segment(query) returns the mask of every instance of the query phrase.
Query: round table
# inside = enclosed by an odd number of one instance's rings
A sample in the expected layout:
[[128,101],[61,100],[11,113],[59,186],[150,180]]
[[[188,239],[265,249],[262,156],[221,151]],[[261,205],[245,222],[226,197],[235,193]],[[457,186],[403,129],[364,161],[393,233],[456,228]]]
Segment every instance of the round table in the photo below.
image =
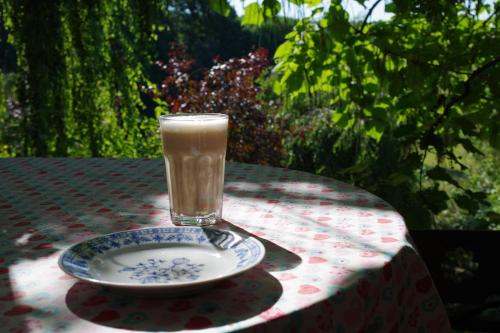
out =
[[206,332],[250,331],[263,332],[450,332],[446,312],[426,267],[410,240],[402,217],[384,201],[365,191],[342,182],[298,171],[237,163],[227,163],[223,216],[225,221],[218,226],[252,235],[262,241],[266,248],[266,256],[259,266],[241,275],[225,280],[199,295],[169,299],[131,296],[79,281],[64,274],[56,264],[62,250],[89,237],[122,230],[156,226],[170,226],[163,160],[157,159],[23,159],[0,159],[0,326],[3,332],[64,332],[163,331],[202,330]]

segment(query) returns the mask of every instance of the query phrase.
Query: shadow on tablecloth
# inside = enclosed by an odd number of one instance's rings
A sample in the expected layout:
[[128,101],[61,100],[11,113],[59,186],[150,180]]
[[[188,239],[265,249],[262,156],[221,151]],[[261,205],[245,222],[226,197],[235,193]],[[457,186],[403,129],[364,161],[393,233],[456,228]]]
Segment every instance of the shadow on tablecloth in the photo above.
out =
[[100,325],[115,328],[142,331],[176,331],[190,329],[201,329],[211,327],[218,327],[241,322],[260,314],[273,306],[281,296],[283,291],[280,282],[263,269],[254,268],[244,274],[225,280],[206,291],[197,295],[165,299],[157,298],[145,298],[117,293],[102,287],[83,282],[77,282],[71,287],[66,296],[66,305],[73,313],[82,319]]

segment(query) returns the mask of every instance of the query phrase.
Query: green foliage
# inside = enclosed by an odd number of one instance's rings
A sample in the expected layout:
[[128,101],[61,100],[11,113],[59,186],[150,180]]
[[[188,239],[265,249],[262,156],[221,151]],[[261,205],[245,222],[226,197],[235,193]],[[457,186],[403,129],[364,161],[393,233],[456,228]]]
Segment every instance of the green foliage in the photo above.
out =
[[455,196],[459,204],[453,202],[449,204],[447,208],[439,214],[438,218],[445,228],[472,229],[493,229],[500,230],[500,175],[498,171],[498,165],[500,165],[500,154],[485,143],[477,142],[474,143],[484,152],[484,156],[479,156],[462,148],[458,148],[456,153],[459,157],[461,161],[469,166],[469,171],[467,176],[455,172],[452,168],[447,169],[448,173],[453,175],[459,183],[461,187],[468,189],[465,194],[479,196],[479,200],[486,200],[492,204],[491,210],[484,206],[478,206],[474,200],[471,200],[454,186],[443,184],[443,189]]
[[[488,203],[484,189],[473,191],[464,188],[456,178],[467,176],[467,167],[456,155],[457,146],[472,154],[482,154],[475,144],[476,140],[487,142],[495,149],[499,149],[498,128],[500,121],[500,55],[499,0],[494,3],[459,1],[452,2],[396,0],[385,5],[394,15],[391,21],[368,23],[368,17],[375,8],[369,8],[367,17],[361,22],[352,22],[339,1],[333,1],[320,20],[313,17],[315,13],[299,21],[275,54],[277,78],[273,86],[274,91],[285,100],[283,117],[288,120],[292,129],[287,145],[290,150],[288,165],[350,180],[382,196],[398,208],[412,227],[426,227],[434,224],[434,217],[452,205],[456,205],[470,214],[487,208]],[[430,153],[436,156],[434,163],[430,165],[423,162]],[[451,198],[442,186],[451,186],[456,190]],[[307,107],[307,112],[297,111],[297,103]],[[315,121],[319,122],[318,127],[310,126]],[[334,162],[338,155],[341,161]]]
[[155,37],[155,22],[157,13],[161,10],[160,4],[155,2],[113,1],[98,2],[84,1],[17,1],[1,0],[0,5],[2,22],[8,33],[9,43],[15,47],[17,62],[15,70],[17,80],[15,94],[2,98],[1,103],[9,102],[11,106],[8,110],[3,109],[3,121],[13,122],[15,110],[11,107],[17,103],[22,112],[17,115],[18,132],[15,139],[9,137],[8,130],[1,133],[3,143],[17,143],[18,147],[11,144],[7,155],[16,156],[153,156],[158,154],[157,145],[145,140],[155,135],[156,121],[141,114],[142,105],[138,84],[145,79],[143,73],[144,65],[151,62],[149,50]]

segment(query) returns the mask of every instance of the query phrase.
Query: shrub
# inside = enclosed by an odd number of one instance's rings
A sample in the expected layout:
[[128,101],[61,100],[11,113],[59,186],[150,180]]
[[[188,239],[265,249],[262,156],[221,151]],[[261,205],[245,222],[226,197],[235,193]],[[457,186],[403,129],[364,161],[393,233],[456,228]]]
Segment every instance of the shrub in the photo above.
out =
[[194,70],[194,60],[178,45],[172,44],[168,55],[170,59],[166,63],[159,61],[158,65],[167,74],[159,89],[155,93],[152,88],[150,92],[160,104],[164,101],[172,113],[184,112],[189,113],[223,113],[229,115],[228,159],[241,162],[275,165],[279,165],[282,155],[282,151],[279,126],[273,122],[273,115],[276,109],[274,102],[260,100],[258,96],[260,89],[256,81],[266,70],[268,66],[268,53],[266,49],[261,48],[249,53],[246,57],[234,58],[224,61],[219,57],[214,58],[212,67],[200,73]]

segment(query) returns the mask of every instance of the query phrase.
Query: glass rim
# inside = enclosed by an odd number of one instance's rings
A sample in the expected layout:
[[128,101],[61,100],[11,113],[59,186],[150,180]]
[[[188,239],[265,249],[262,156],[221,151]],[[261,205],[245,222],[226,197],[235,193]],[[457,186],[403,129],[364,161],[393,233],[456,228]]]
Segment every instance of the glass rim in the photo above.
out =
[[195,118],[199,117],[200,116],[204,116],[202,120],[206,120],[208,121],[213,120],[228,119],[228,115],[227,114],[219,113],[172,113],[174,114],[161,115],[159,118],[160,121],[166,121],[175,119],[177,121],[192,121],[194,117]]

